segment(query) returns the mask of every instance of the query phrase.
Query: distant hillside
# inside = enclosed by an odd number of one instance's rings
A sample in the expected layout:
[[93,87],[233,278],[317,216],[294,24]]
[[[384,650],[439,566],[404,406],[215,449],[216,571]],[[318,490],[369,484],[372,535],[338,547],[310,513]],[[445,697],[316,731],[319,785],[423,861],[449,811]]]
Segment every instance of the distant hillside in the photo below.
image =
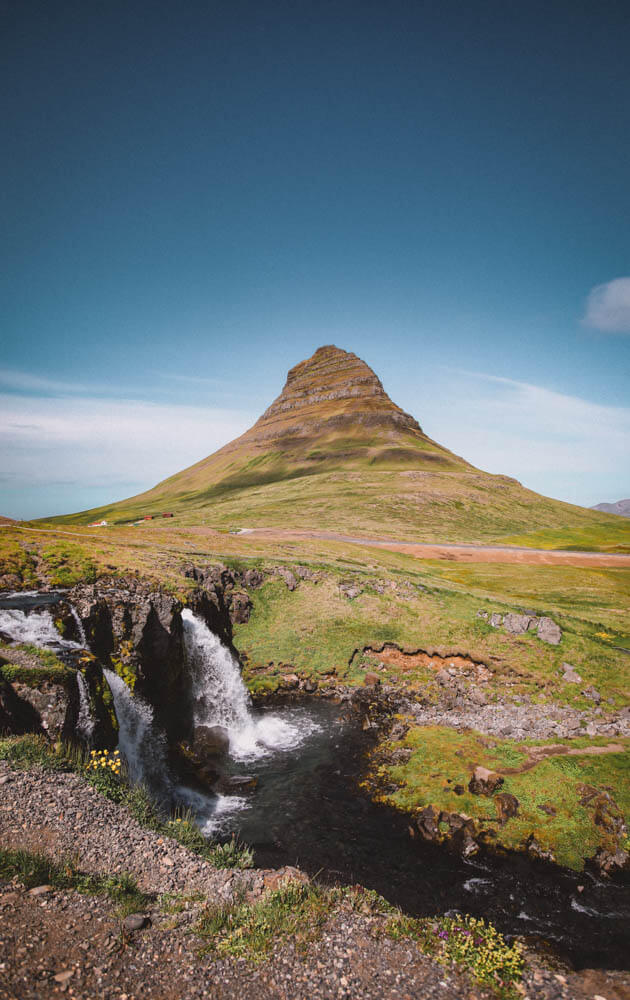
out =
[[192,525],[202,523],[225,529],[253,526],[318,528],[406,539],[472,542],[514,538],[517,544],[559,547],[568,543],[588,548],[620,543],[630,545],[630,530],[619,539],[618,519],[540,496],[509,477],[484,473],[427,436],[416,420],[391,401],[373,370],[354,354],[326,345],[290,370],[282,393],[248,431],[205,459],[167,479],[145,493],[115,504],[52,520],[57,523],[86,523],[102,518],[119,523],[166,511],[175,513],[177,524]]
[[630,517],[630,499],[626,499],[611,503],[600,503],[591,508],[592,509],[624,517]]

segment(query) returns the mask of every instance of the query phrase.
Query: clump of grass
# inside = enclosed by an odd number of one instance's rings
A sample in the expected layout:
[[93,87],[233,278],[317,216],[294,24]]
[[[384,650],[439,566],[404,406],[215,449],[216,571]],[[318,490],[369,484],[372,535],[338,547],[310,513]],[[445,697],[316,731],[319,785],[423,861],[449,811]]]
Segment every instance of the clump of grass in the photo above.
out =
[[39,687],[42,683],[49,682],[59,684],[68,684],[77,672],[62,664],[51,666],[31,667],[10,663],[0,664],[0,676],[10,683],[15,682],[25,684],[31,687]]
[[122,915],[146,908],[152,898],[141,891],[133,877],[126,872],[116,875],[103,875],[82,872],[78,867],[75,860],[69,857],[56,860],[42,853],[20,849],[0,848],[0,879],[9,879],[16,878],[27,888],[48,884],[57,889],[74,889],[80,893],[94,895],[105,895],[119,906],[118,914]]
[[5,760],[13,767],[26,770],[37,765],[47,771],[58,772],[81,771],[85,759],[83,751],[75,746],[60,742],[53,743],[42,734],[27,733],[19,736],[10,736],[0,739],[0,760]]
[[453,962],[470,973],[479,984],[493,989],[506,999],[518,996],[515,986],[521,979],[525,961],[519,942],[509,943],[491,923],[471,916],[443,917],[437,920],[412,918],[399,914],[388,921],[387,933],[395,939],[410,937],[417,941],[422,950],[444,964]]
[[237,869],[252,868],[254,864],[254,856],[252,850],[234,835],[225,843],[215,843],[208,845],[206,857],[216,868],[225,869]]
[[142,784],[137,784],[129,787],[125,790],[122,801],[137,822],[144,827],[156,831],[163,831],[164,827],[163,820],[146,786]]
[[58,541],[45,548],[41,554],[50,582],[53,586],[70,587],[81,581],[90,583],[96,581],[97,567],[84,548],[77,544],[64,541]]
[[244,844],[234,835],[225,843],[207,840],[203,835],[194,820],[190,809],[173,816],[162,826],[162,833],[176,840],[185,847],[203,857],[217,868],[226,869],[241,869],[253,867],[254,859],[252,850]]
[[290,937],[302,949],[319,934],[331,911],[331,892],[314,885],[291,882],[273,891],[267,893],[256,903],[213,904],[206,907],[196,929],[207,942],[204,949],[215,952],[220,956],[242,957],[254,962],[263,961],[270,953],[277,942]]

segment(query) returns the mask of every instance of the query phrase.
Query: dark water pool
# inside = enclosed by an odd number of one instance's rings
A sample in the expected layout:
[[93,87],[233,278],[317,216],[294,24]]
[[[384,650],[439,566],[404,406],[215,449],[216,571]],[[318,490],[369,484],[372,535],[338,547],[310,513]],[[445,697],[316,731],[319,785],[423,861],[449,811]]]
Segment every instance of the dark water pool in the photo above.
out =
[[578,967],[596,966],[624,968],[630,967],[630,890],[628,885],[601,879],[593,873],[575,873],[518,856],[495,857],[486,855],[464,861],[446,850],[409,837],[409,819],[387,808],[373,804],[358,786],[369,741],[346,709],[328,702],[282,708],[294,722],[301,717],[317,724],[298,749],[281,750],[247,761],[226,758],[225,773],[229,776],[254,776],[258,783],[253,793],[220,796],[215,814],[210,802],[200,808],[209,833],[237,834],[255,849],[256,863],[261,866],[297,865],[326,883],[358,883],[375,890],[413,916],[429,916],[458,910],[489,919],[505,934],[533,935],[546,940]]

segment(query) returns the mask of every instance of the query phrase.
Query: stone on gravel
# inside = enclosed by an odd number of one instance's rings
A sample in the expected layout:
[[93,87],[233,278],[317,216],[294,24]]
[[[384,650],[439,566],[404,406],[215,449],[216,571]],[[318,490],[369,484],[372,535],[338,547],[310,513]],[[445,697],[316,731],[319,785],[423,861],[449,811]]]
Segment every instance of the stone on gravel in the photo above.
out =
[[122,925],[125,932],[130,933],[140,930],[146,927],[150,922],[149,918],[145,915],[136,913],[135,914],[131,914],[124,918]]
[[29,895],[34,896],[41,896],[53,891],[53,886],[49,884],[43,884],[29,890]]

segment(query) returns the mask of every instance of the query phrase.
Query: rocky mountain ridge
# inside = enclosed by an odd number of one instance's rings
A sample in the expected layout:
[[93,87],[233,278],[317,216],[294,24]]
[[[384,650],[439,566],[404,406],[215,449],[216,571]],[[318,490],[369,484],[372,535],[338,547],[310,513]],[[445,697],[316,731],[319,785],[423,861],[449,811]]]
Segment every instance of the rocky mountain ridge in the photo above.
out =
[[630,517],[630,498],[611,503],[605,502],[595,505],[590,509],[625,517]]

